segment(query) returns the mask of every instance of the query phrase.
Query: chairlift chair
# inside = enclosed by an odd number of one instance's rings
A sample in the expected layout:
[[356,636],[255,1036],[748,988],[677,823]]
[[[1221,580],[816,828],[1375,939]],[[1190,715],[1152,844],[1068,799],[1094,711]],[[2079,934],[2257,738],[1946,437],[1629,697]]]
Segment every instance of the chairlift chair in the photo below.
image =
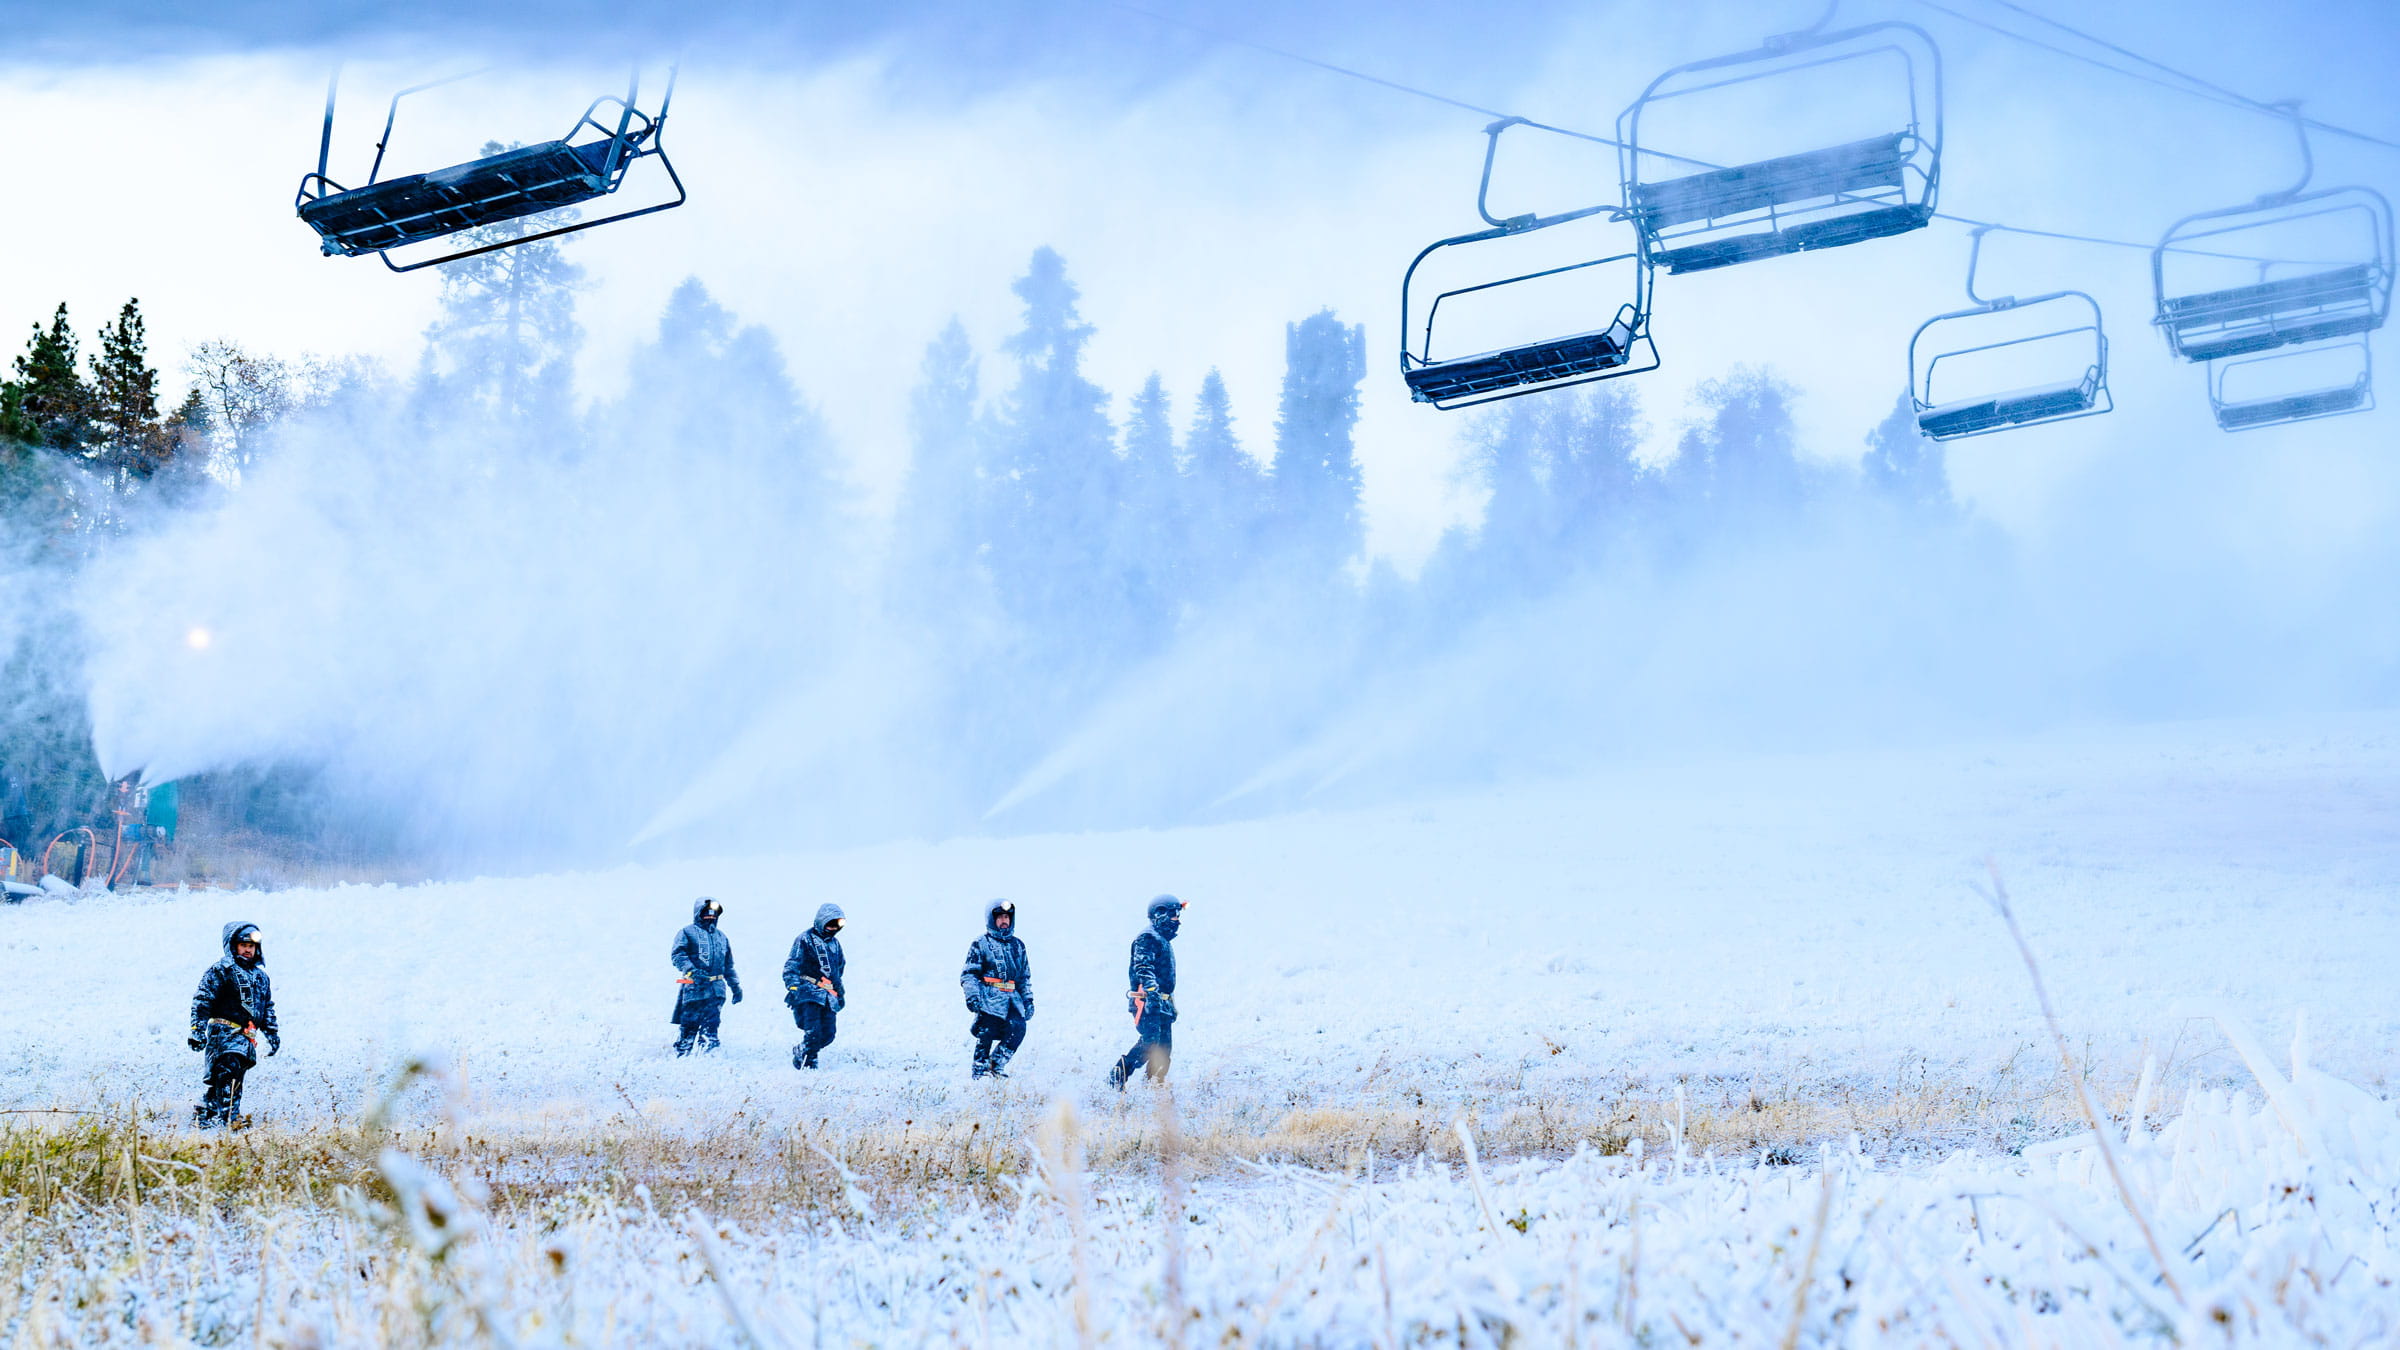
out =
[[[2351,186],[2308,191],[2314,156],[2295,104],[2292,110],[2302,149],[2302,174],[2293,186],[2243,205],[2196,213],[2173,224],[2151,252],[2157,323],[2175,355],[2194,362],[2212,362],[2299,345],[2362,335],[2382,327],[2390,310],[2394,271],[2393,214],[2387,198],[2371,188]],[[2293,260],[2246,258],[2226,250],[2238,247],[2247,252],[2288,243],[2308,222],[2329,222],[2354,219],[2360,228],[2355,256]],[[2169,254],[2195,254],[2224,261],[2256,262],[2259,276],[2249,284],[2171,290],[2167,269]]]
[[[2374,409],[2369,341],[2362,335],[2344,340],[2250,354],[2212,362],[2208,373],[2212,411],[2222,431],[2242,431]],[[2231,380],[2259,370],[2277,370],[2301,365],[2305,360],[2337,353],[2356,352],[2355,367],[2334,378],[2312,377],[2294,386],[2260,392],[2232,387]]]
[[[638,71],[630,77],[625,95],[595,98],[560,139],[520,147],[447,168],[383,180],[379,176],[400,100],[464,76],[413,86],[394,95],[366,185],[346,189],[328,177],[336,89],[329,83],[319,166],[303,178],[295,200],[299,216],[319,233],[326,256],[378,255],[395,272],[405,272],[658,212],[685,204],[686,192],[661,140],[676,80],[672,69],[655,115],[640,110]],[[578,205],[615,193],[638,160],[656,157],[675,189],[674,199],[403,264],[390,258],[393,250],[454,236],[466,231]]]
[[[1649,331],[1650,270],[1638,249],[1443,290],[1426,307],[1421,334],[1412,345],[1411,288],[1423,263],[1440,250],[1511,238],[1594,217],[1622,218],[1619,206],[1594,206],[1547,216],[1529,213],[1500,219],[1489,212],[1488,191],[1500,134],[1525,119],[1508,117],[1486,127],[1487,144],[1478,196],[1478,211],[1490,228],[1438,240],[1418,253],[1403,276],[1401,370],[1413,400],[1449,410],[1656,369],[1661,362]],[[1634,293],[1603,324],[1558,336],[1455,357],[1434,356],[1435,325],[1445,301],[1618,263],[1632,264]]]
[[[1699,271],[1896,235],[1924,227],[1936,211],[1942,134],[1942,70],[1939,48],[1922,28],[1889,20],[1826,33],[1832,8],[1812,28],[1770,39],[1757,49],[1680,65],[1658,76],[1617,119],[1624,196],[1651,262],[1671,274]],[[1897,131],[1820,149],[1664,178],[1645,177],[1644,156],[1691,165],[1699,162],[1642,147],[1643,116],[1664,102],[1839,64],[1873,60],[1897,55],[1907,86],[1908,121]]]
[[[1939,442],[2103,414],[2114,409],[2107,382],[2107,342],[2098,301],[2083,291],[2063,290],[2027,297],[2004,296],[1987,299],[1976,293],[1975,281],[1983,238],[1989,227],[1974,230],[1966,288],[1972,306],[1933,316],[1918,327],[1909,344],[1911,394],[1920,433]],[[2068,346],[2085,355],[2061,371],[2067,378],[1994,392],[1980,391],[1938,400],[1936,382],[1944,361],[1992,361],[1991,353],[2013,350],[2024,356],[2037,356],[2036,345]],[[1960,346],[1945,345],[1920,363],[1919,350],[1929,332],[1990,331],[1994,316],[2039,308],[2049,307],[2065,326]]]

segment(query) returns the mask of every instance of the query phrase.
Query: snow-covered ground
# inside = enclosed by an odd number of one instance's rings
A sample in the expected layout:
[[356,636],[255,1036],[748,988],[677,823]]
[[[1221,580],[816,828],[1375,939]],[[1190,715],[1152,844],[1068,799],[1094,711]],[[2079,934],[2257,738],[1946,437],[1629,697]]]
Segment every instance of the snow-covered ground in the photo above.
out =
[[[2400,715],[2081,732],[1997,745],[1650,765],[1415,803],[1170,831],[969,840],[417,887],[32,903],[0,914],[0,976],[20,997],[0,1101],[15,1108],[142,1102],[170,1129],[196,1072],[181,1044],[185,1000],[228,918],[263,924],[288,1047],[253,1076],[248,1106],[272,1131],[353,1120],[404,1054],[441,1051],[450,1090],[408,1099],[484,1133],[633,1129],[708,1156],[729,1124],[814,1168],[839,1168],[813,1139],[979,1116],[1026,1132],[994,1204],[961,1187],[785,1213],[702,1188],[667,1206],[621,1178],[485,1217],[467,1155],[385,1153],[385,1188],[329,1207],[243,1211],[181,1196],[0,1224],[0,1272],[27,1298],[13,1331],[38,1343],[885,1345],[1252,1344],[1348,1345],[2390,1343],[2400,1332],[2400,1008],[2389,979],[2400,936]],[[1125,1040],[1123,949],[1157,890],[1189,899],[1175,1073],[1187,1129],[1214,1132],[1179,1224],[1152,1149],[1123,1146],[1151,1108],[1104,1092],[1100,1073]],[[955,969],[990,895],[1018,900],[1041,1009],[1011,1085],[970,1084]],[[751,998],[729,1012],[722,1056],[671,1059],[669,940],[699,893],[721,897]],[[820,1074],[794,1073],[776,969],[795,928],[826,898],[848,908],[851,1006]],[[2007,933],[1975,891],[1989,856],[2007,881],[2078,1055],[2096,1068],[2131,1206],[2057,1087],[2054,1052]],[[1744,1102],[1886,1104],[1915,1095],[1950,1105],[1858,1143],[1833,1115],[1798,1115],[1802,1147],[1709,1152],[1700,1116]],[[1273,1160],[1320,1113],[1395,1107],[1417,1116],[1416,1148],[1301,1169]],[[1494,1124],[1547,1111],[1569,1125],[1548,1147]],[[1026,1128],[1051,1110],[1079,1115],[1093,1166],[1057,1131]],[[1256,1141],[1263,1169],[1225,1168],[1227,1135]],[[1484,1139],[1484,1169],[1469,1169],[1454,1121]],[[2145,1059],[2159,1069],[2146,1095],[2126,1091]]]
[[[2323,1066],[2383,1091],[2399,1068],[2400,716],[2365,715],[2295,724],[2185,724],[1939,749],[1627,766],[1576,781],[1500,788],[1414,804],[1163,831],[961,840],[438,885],[29,904],[0,913],[0,982],[20,992],[0,1103],[21,1106],[189,1096],[197,1069],[181,1041],[189,993],[230,918],[263,924],[287,1048],[253,1076],[249,1107],[266,1119],[350,1112],[403,1052],[440,1049],[463,1067],[484,1109],[538,1111],[631,1098],[821,1113],[873,1086],[941,1100],[969,1088],[957,970],[987,897],[1016,899],[1040,1007],[1015,1072],[1020,1089],[1090,1099],[1128,1036],[1123,957],[1151,894],[1186,898],[1176,1072],[1187,1085],[1333,1100],[1371,1083],[1540,1094],[1690,1076],[1782,1087],[1920,1073],[1969,1077],[2048,1054],[2018,957],[1972,885],[1997,861],[2072,1030],[2096,1061],[2129,1077],[2144,1056],[2240,1071],[2191,1016],[2221,1005],[2277,1036],[2305,1009]],[[724,1054],[706,1062],[671,1060],[669,943],[700,893],[720,897],[750,997],[726,1013]],[[819,1076],[793,1073],[778,970],[792,936],[824,899],[847,908],[850,1006]]]

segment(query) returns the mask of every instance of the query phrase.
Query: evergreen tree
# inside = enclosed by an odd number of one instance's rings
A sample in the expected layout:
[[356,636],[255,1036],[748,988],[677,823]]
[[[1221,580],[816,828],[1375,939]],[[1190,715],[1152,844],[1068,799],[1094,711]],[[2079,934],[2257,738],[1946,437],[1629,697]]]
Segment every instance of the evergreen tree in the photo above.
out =
[[1548,494],[1552,509],[1551,537],[1566,573],[1596,562],[1613,543],[1646,527],[1645,474],[1636,456],[1647,433],[1636,391],[1626,384],[1613,382],[1580,390],[1563,403],[1558,429],[1548,454]]
[[1484,592],[1519,593],[1530,589],[1537,574],[1547,570],[1551,561],[1551,514],[1544,460],[1556,432],[1558,397],[1512,400],[1482,414],[1470,427],[1466,469],[1488,492],[1481,522],[1466,556],[1445,558],[1446,582],[1467,592],[1458,599],[1481,599]]
[[830,441],[818,416],[793,383],[775,339],[763,326],[741,324],[696,278],[686,278],[671,295],[659,323],[656,339],[635,352],[632,367],[642,375],[612,417],[622,433],[650,451],[678,445],[708,445],[726,462],[753,475],[752,489],[769,495],[796,532],[814,533],[840,499]]
[[1364,326],[1346,326],[1328,308],[1286,329],[1286,368],[1279,406],[1273,487],[1277,518],[1285,543],[1330,568],[1348,562],[1363,553],[1364,535],[1360,499],[1360,477],[1352,436],[1359,414],[1358,386],[1365,373]]
[[1119,498],[1112,520],[1110,550],[1112,570],[1125,579],[1129,602],[1152,640],[1163,636],[1179,611],[1183,598],[1188,503],[1182,490],[1168,398],[1161,377],[1153,371],[1132,403],[1124,432]]
[[90,402],[95,430],[93,453],[107,472],[112,488],[122,494],[137,480],[148,479],[164,465],[174,449],[160,424],[158,406],[158,374],[148,363],[145,325],[136,300],[128,300],[114,323],[100,330],[100,349],[91,360]]
[[893,516],[892,576],[910,604],[938,604],[957,599],[960,587],[979,566],[982,527],[977,510],[981,495],[978,359],[964,327],[955,316],[927,347],[920,363],[920,380],[910,397],[911,460]]
[[47,331],[37,323],[24,353],[15,359],[15,379],[8,384],[6,436],[15,441],[81,454],[93,439],[92,396],[81,376],[79,345],[69,322],[67,306],[61,302]]
[[1187,591],[1203,599],[1236,577],[1248,566],[1263,514],[1266,482],[1255,459],[1241,448],[1233,423],[1229,395],[1220,372],[1212,368],[1202,382],[1184,445],[1184,463],[1187,528]]
[[1787,517],[1797,511],[1806,496],[1807,480],[1797,456],[1791,406],[1795,391],[1767,371],[1739,365],[1725,376],[1701,382],[1695,394],[1707,417],[1684,431],[1672,473],[1688,505],[1707,513],[1707,529],[1739,528],[1765,518]]
[[1046,246],[1033,253],[1027,272],[1012,288],[1024,305],[1023,325],[1004,345],[1018,363],[1018,377],[1009,395],[998,431],[998,460],[991,480],[989,554],[1002,601],[1033,631],[1055,641],[1070,641],[1079,633],[1103,653],[1123,643],[1124,604],[1104,566],[1108,523],[1116,496],[1117,460],[1104,392],[1081,373],[1080,356],[1093,331],[1078,315],[1079,290],[1067,279],[1061,256]]
[[[468,401],[515,425],[554,429],[564,425],[571,406],[573,362],[585,335],[576,317],[576,294],[584,287],[585,269],[566,258],[562,237],[501,248],[442,266],[441,314],[425,333],[437,356],[446,399]],[[476,228],[461,235],[464,243],[479,246],[507,243],[573,219],[574,212],[552,212]],[[488,157],[516,147],[489,141],[481,153]]]
[[1903,391],[1890,414],[1868,435],[1863,470],[1868,488],[1910,510],[1944,511],[1953,506],[1942,445],[1919,433],[1913,397]]
[[207,400],[196,386],[161,424],[160,435],[167,448],[163,468],[154,482],[169,491],[170,498],[181,500],[183,495],[205,485],[213,452],[212,420]]

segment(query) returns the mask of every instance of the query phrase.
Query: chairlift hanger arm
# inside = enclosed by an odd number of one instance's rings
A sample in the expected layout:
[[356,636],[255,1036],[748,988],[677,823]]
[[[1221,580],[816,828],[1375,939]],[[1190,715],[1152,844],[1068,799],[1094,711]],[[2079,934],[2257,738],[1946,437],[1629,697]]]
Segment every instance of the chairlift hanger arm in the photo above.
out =
[[486,73],[491,68],[483,67],[402,89],[394,95],[387,111],[387,121],[377,145],[376,153],[367,182],[370,186],[379,180],[380,169],[393,133],[398,104],[405,97],[461,81]]
[[320,153],[316,176],[319,182],[327,181],[330,148],[341,67],[337,61],[329,75],[320,145]]
[[[1501,133],[1514,126],[1527,126],[1543,130],[1550,129],[1525,118],[1510,116],[1494,121],[1484,128],[1487,141],[1477,196],[1478,215],[1499,234],[1521,233],[1581,219],[1604,212],[1620,212],[1622,207],[1612,204],[1589,207],[1546,217],[1531,212],[1504,218],[1493,215],[1488,206],[1488,195]],[[1468,241],[1472,238],[1493,237],[1491,231],[1442,241],[1431,247]]]

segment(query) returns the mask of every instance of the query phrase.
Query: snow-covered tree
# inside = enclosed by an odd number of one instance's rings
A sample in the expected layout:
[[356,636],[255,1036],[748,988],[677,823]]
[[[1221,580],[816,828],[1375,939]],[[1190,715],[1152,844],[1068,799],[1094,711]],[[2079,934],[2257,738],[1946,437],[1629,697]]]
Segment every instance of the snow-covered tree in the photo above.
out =
[[1024,306],[1022,327],[1004,345],[1017,362],[1017,376],[997,425],[995,473],[986,481],[990,499],[988,550],[1002,603],[1033,631],[1059,639],[1076,632],[1108,649],[1121,641],[1125,607],[1114,578],[1105,574],[1108,523],[1117,502],[1119,467],[1104,391],[1082,374],[1081,355],[1094,330],[1079,317],[1077,292],[1058,253],[1046,246],[1033,253],[1027,272],[1012,287]]
[[[576,297],[586,281],[584,269],[566,257],[564,237],[507,246],[442,266],[441,314],[425,333],[446,400],[477,405],[514,425],[553,429],[564,425],[572,403],[573,364],[585,334],[576,316]],[[488,225],[464,232],[459,242],[472,247],[506,243],[574,219],[572,211],[547,213]],[[490,141],[480,153],[488,157],[516,147]]]
[[1187,503],[1187,594],[1206,599],[1248,568],[1265,509],[1266,481],[1255,458],[1242,449],[1234,426],[1229,393],[1219,371],[1211,368],[1200,386],[1184,444],[1184,493]]
[[1352,437],[1359,414],[1358,386],[1365,374],[1364,327],[1343,325],[1329,308],[1286,328],[1286,365],[1276,426],[1277,451],[1273,469],[1273,493],[1280,544],[1328,569],[1348,563],[1364,552],[1364,526],[1360,503],[1361,480]]
[[1948,510],[1953,504],[1942,446],[1919,432],[1913,398],[1904,391],[1886,418],[1869,433],[1862,467],[1867,486],[1874,492],[1911,510]]

